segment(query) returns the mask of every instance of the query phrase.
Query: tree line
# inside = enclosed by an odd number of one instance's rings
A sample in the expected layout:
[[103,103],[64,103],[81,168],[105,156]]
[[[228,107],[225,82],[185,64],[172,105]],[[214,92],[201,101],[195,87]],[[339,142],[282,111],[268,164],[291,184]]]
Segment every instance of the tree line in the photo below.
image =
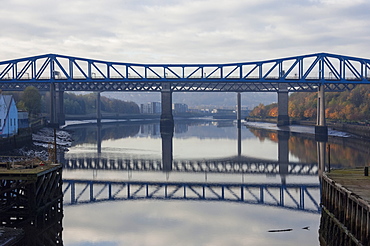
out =
[[[41,113],[47,113],[50,99],[50,93],[40,93],[38,89],[33,86],[28,86],[24,91],[20,92],[4,92],[4,94],[9,94],[13,95],[17,105],[18,110],[23,110],[28,112],[31,118],[36,117]],[[64,107],[66,114],[81,115],[96,112],[96,94],[92,93],[83,95],[79,94],[69,93],[64,93]],[[108,98],[104,96],[101,96],[101,110],[108,113],[131,114],[136,114],[140,113],[139,107],[136,103],[132,102],[123,101],[121,100]]]
[[[366,121],[370,120],[370,87],[366,85],[357,85],[353,90],[340,92],[325,92],[326,118],[334,120],[351,121]],[[316,118],[317,112],[317,92],[313,93],[307,92],[296,92],[289,95],[288,113],[291,118],[311,120]],[[261,118],[277,117],[278,113],[278,107],[277,103],[267,105],[261,104],[257,106],[250,112],[250,116]]]
[[[97,107],[96,98],[97,100],[96,94],[92,93],[83,95],[79,94],[69,93],[64,93],[64,100],[65,112],[66,114],[79,115],[85,114],[92,113],[96,112],[96,105]],[[139,107],[136,103],[132,102],[124,101],[121,100],[108,98],[102,95],[100,99],[101,103],[101,110],[108,113],[131,114],[136,114],[140,113]]]

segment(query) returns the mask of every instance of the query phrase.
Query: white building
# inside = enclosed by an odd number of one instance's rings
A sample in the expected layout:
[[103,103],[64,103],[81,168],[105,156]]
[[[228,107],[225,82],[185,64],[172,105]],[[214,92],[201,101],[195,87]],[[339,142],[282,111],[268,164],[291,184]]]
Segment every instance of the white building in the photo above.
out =
[[12,136],[18,133],[18,113],[15,101],[14,102],[13,96],[9,95],[4,95],[0,94],[0,137],[5,137]]

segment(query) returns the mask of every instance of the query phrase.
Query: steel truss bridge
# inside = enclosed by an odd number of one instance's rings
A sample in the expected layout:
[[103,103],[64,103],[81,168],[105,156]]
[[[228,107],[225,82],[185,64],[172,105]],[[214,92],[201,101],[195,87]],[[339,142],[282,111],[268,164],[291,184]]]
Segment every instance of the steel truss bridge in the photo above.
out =
[[282,89],[291,91],[316,91],[320,85],[324,85],[326,91],[351,89],[357,84],[369,84],[370,76],[370,59],[366,59],[325,53],[312,54],[264,61],[221,64],[140,64],[117,62],[111,62],[53,54],[49,54],[5,61],[0,61],[0,90],[23,90],[31,84],[41,90],[49,90],[51,84],[55,84],[55,89],[61,91],[158,91],[169,90],[173,92],[187,91],[192,92],[246,92],[250,91],[267,92],[277,92]]
[[78,180],[77,180],[63,179],[64,199],[64,205],[67,206],[110,201],[118,201],[148,199],[165,200],[221,201],[280,207],[287,209],[302,211],[312,213],[320,213],[319,201],[320,197],[320,188],[318,184],[288,184],[284,185],[278,184],[230,183],[209,183],[187,182],[165,182],[119,181]]
[[318,176],[318,163],[296,163],[292,162],[286,163],[282,163],[277,161],[253,159],[245,157],[240,157],[220,159],[210,160],[174,160],[171,167],[171,170],[166,170],[161,159],[156,160],[148,159],[138,159],[128,158],[124,159],[120,158],[94,157],[75,157],[71,156],[66,158],[62,161],[64,169],[75,169],[108,170],[135,171],[152,171],[163,172],[167,171],[176,172],[213,173],[225,173],[246,174],[250,173],[257,174],[268,174],[305,175]]

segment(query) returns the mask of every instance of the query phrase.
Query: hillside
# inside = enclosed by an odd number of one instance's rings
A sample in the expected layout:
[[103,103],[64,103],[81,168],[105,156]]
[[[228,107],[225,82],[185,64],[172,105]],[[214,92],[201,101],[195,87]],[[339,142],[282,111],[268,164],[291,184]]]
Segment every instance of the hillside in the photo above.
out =
[[[370,86],[366,85],[358,85],[352,91],[336,92],[329,92],[325,93],[326,111],[326,118],[334,120],[353,121],[370,121]],[[289,98],[289,115],[291,118],[306,119],[315,119],[317,112],[317,93],[296,92],[298,93],[292,93]],[[260,104],[251,111],[250,116],[265,118],[264,117],[277,117],[277,104],[270,104],[268,105]]]
[[[91,113],[96,111],[96,94],[92,93],[82,95],[78,95],[73,93],[65,93],[64,96],[65,113],[74,115]],[[136,114],[140,112],[138,105],[134,102],[124,101],[116,99],[108,98],[104,96],[101,96],[101,110],[105,112],[119,113],[132,114]]]

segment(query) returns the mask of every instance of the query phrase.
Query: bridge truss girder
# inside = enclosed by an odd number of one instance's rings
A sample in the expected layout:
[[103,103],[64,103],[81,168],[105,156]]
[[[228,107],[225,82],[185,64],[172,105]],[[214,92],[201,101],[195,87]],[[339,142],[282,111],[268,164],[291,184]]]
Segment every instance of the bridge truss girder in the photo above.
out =
[[110,201],[152,199],[161,200],[185,200],[208,201],[216,201],[235,202],[258,205],[279,207],[287,209],[296,210],[312,213],[320,213],[320,208],[319,203],[320,197],[319,193],[320,187],[316,184],[289,184],[285,185],[277,184],[262,184],[230,183],[202,183],[168,182],[117,181],[76,180],[64,179],[64,206]]
[[258,91],[273,92],[278,91],[280,83],[287,84],[288,91],[317,91],[317,87],[324,84],[327,91],[334,91],[351,89],[358,84],[369,84],[370,74],[370,60],[367,59],[322,53],[263,61],[225,64],[139,64],[103,61],[52,54],[30,57],[0,62],[0,89],[7,90],[20,90],[29,84],[47,91],[47,84],[54,83],[59,90],[68,91],[161,91],[164,85],[170,85],[173,92],[181,91],[208,92],[220,91],[225,92],[239,92]]
[[[250,83],[234,82],[230,83],[212,82],[205,83],[203,82],[179,82],[175,83],[171,83],[171,91],[174,92],[279,92],[279,84],[275,83],[266,83],[256,82]],[[150,91],[155,92],[162,92],[162,82],[92,82],[80,81],[78,82],[61,82],[55,83],[55,88],[59,91],[107,91],[146,92]],[[50,83],[42,82],[0,82],[0,89],[7,91],[23,91],[28,86],[33,86],[42,91],[50,91]],[[295,92],[299,91],[304,92],[317,92],[319,84],[315,83],[287,83],[288,92]],[[356,85],[352,84],[327,84],[325,87],[325,91],[341,91],[353,89]]]

